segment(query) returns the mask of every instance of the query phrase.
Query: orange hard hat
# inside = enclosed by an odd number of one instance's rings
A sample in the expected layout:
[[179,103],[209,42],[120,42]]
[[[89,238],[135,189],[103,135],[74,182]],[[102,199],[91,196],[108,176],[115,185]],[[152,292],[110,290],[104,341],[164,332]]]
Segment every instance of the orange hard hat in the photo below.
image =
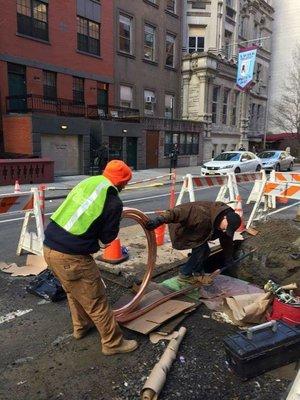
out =
[[110,160],[112,161],[108,162],[103,172],[103,176],[104,176],[108,179],[116,186],[120,185],[125,184],[132,178],[132,172],[130,168],[127,164],[120,160]]

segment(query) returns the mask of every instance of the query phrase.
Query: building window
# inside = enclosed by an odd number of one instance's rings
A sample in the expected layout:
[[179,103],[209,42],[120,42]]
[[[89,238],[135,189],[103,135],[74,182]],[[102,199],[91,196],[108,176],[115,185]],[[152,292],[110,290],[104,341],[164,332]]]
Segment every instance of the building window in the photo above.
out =
[[232,33],[229,31],[225,30],[225,38],[224,53],[226,58],[229,59],[232,57]]
[[77,77],[73,77],[73,100],[75,104],[84,104],[84,79],[82,78]]
[[131,54],[132,52],[132,18],[121,14],[119,16],[119,50],[125,53]]
[[152,116],[154,115],[156,99],[155,97],[155,93],[154,92],[149,90],[145,90],[144,93],[144,114],[147,116]]
[[179,145],[178,146],[179,155],[197,155],[199,146],[199,136],[196,132],[195,134],[191,133],[184,133],[176,134],[169,132],[165,132],[164,151],[164,155],[168,157],[175,144]]
[[227,123],[227,117],[228,105],[228,101],[230,90],[231,89],[224,88],[223,96],[223,100],[222,117],[222,123],[226,125]]
[[176,13],[176,0],[166,0],[166,10],[173,13]]
[[155,61],[155,52],[156,42],[155,44],[156,38],[156,31],[154,27],[149,25],[145,25],[144,28],[144,58],[147,60]]
[[129,86],[121,85],[120,88],[120,105],[121,107],[132,108],[133,104],[133,88]]
[[34,0],[17,0],[17,29],[19,33],[40,39],[48,41],[48,5],[42,1]]
[[166,94],[165,97],[165,118],[171,119],[174,118],[174,96],[172,95]]
[[166,60],[165,65],[169,67],[174,67],[175,48],[175,36],[171,35],[172,34],[167,34],[166,37]]
[[236,92],[233,94],[232,105],[231,123],[232,127],[233,126],[237,125],[237,114],[238,102],[239,94],[240,93]]
[[239,28],[239,32],[240,36],[245,37],[246,35],[246,19],[245,17],[241,17],[240,22]]
[[218,86],[214,86],[213,89],[212,110],[212,123],[217,123],[218,104],[219,92],[219,88]]
[[194,0],[192,3],[192,9],[206,9],[206,5],[203,1],[199,0]]
[[96,55],[100,55],[100,24],[81,17],[77,17],[77,46],[78,50],[86,52],[92,54]]
[[47,71],[43,71],[43,94],[45,99],[48,100],[53,100],[57,98],[57,76],[55,72]]
[[204,44],[205,38],[203,37],[196,37],[190,36],[189,39],[189,53],[200,52],[204,52]]

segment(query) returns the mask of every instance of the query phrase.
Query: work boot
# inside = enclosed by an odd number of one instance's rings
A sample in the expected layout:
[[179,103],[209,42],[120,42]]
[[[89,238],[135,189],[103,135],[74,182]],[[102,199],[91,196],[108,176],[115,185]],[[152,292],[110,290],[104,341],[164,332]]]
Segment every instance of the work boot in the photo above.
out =
[[134,351],[138,346],[138,345],[137,341],[133,340],[127,340],[123,339],[120,345],[115,347],[109,348],[111,347],[102,346],[102,353],[107,356],[112,355],[123,353],[128,353]]
[[197,275],[187,276],[179,273],[178,280],[181,283],[193,285],[199,284],[197,285],[202,285],[206,286],[207,285],[211,285],[213,282],[213,277],[212,277],[209,275]]
[[79,340],[86,336],[87,334],[94,326],[95,325],[91,324],[83,328],[78,329],[75,331],[74,329],[73,336],[74,338],[78,340]]

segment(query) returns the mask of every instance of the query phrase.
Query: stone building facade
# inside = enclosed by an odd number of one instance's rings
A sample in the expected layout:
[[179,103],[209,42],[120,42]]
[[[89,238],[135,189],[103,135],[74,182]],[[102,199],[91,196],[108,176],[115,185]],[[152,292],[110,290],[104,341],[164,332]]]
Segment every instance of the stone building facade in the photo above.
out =
[[[204,152],[204,159],[209,159],[222,151],[236,149],[242,144],[251,150],[262,145],[266,127],[266,114],[268,95],[269,70],[271,55],[271,31],[274,10],[271,4],[271,0],[205,0],[201,1],[187,1],[186,5],[183,38],[182,95],[182,118],[203,121],[205,125]],[[248,92],[241,92],[236,88],[236,82],[238,46],[246,47],[250,45],[258,45],[253,86]]]

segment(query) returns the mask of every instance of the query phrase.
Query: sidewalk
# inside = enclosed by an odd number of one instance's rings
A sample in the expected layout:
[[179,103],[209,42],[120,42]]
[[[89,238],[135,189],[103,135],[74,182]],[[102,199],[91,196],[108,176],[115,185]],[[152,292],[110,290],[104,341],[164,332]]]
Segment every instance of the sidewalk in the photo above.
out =
[[[54,195],[61,195],[61,193],[67,193],[66,189],[70,189],[82,180],[88,177],[88,175],[79,175],[75,176],[65,176],[55,177],[55,182],[46,184],[47,187],[54,187],[58,189],[60,188],[63,190],[52,190],[47,192],[46,197]],[[158,168],[156,169],[152,169],[133,171],[133,177],[131,181],[132,182],[140,181],[141,180],[154,178],[159,176],[164,175],[169,173],[169,168]],[[176,169],[177,181],[181,181],[183,176],[189,173],[196,175],[200,175],[201,166],[194,166],[190,167],[182,167]],[[0,186],[0,194],[10,193],[14,193],[14,186],[10,185],[11,186]],[[21,191],[29,191],[33,187],[39,187],[35,184],[26,184],[22,185],[20,181]]]

